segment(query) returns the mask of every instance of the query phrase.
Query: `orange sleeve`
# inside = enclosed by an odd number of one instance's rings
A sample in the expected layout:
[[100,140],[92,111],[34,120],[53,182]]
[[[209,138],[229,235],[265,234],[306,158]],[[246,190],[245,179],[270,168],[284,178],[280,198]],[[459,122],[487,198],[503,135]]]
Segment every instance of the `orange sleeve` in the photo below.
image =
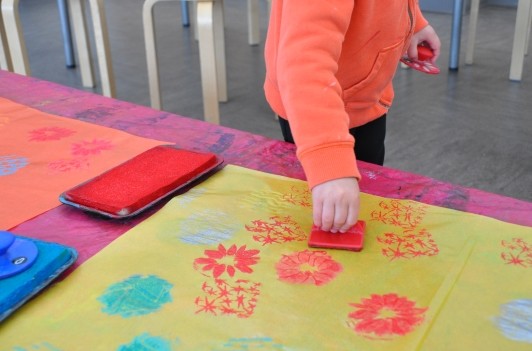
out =
[[349,133],[349,116],[345,110],[341,87],[335,75],[338,69],[338,63],[345,34],[348,29],[354,5],[353,1],[323,1],[292,0],[283,2],[283,14],[280,26],[281,30],[278,47],[277,66],[278,86],[296,144],[298,157],[305,171],[310,188],[328,180],[346,177],[360,178],[353,149],[354,145],[353,137]]
[[418,32],[429,24],[427,20],[424,17],[419,6],[419,4],[417,0],[416,2],[416,20],[415,24],[414,31],[416,34]]

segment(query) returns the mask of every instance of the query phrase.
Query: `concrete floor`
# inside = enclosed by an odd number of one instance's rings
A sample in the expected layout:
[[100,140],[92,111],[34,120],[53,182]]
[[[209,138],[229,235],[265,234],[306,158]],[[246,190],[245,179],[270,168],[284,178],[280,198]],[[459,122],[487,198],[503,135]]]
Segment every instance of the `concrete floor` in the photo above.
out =
[[[440,180],[480,189],[532,202],[532,57],[526,57],[522,82],[510,82],[508,77],[516,10],[508,7],[485,6],[481,8],[475,55],[475,65],[464,65],[468,15],[464,17],[462,50],[459,71],[448,71],[449,44],[452,18],[449,14],[425,13],[427,18],[438,32],[442,41],[443,51],[439,62],[442,72],[437,76],[426,75],[411,70],[399,69],[395,77],[396,99],[388,119],[386,166],[429,176]],[[247,45],[246,2],[242,0],[225,0],[226,43],[229,101],[221,105],[221,125],[281,139],[280,130],[264,98],[262,87],[264,69],[262,45],[252,46]],[[180,8],[178,2],[162,2],[155,7],[163,101],[163,109],[180,115],[201,119],[202,108],[198,48],[191,29],[182,26]],[[147,74],[141,14],[143,0],[108,0],[106,4],[118,99],[149,106]],[[21,15],[33,76],[83,90],[78,69],[66,69],[56,1],[22,0]],[[264,39],[267,26],[265,2],[261,2],[261,32]],[[97,86],[93,91],[99,93],[101,88]]]

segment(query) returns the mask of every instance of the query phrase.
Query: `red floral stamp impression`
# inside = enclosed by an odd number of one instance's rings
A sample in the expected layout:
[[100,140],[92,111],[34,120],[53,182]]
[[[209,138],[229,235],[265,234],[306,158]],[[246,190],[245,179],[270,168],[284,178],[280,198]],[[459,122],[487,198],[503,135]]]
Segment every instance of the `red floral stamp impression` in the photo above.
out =
[[331,281],[342,271],[343,267],[324,251],[319,251],[303,250],[305,251],[296,252],[289,255],[283,255],[280,260],[276,265],[276,268],[279,280],[294,284],[310,284],[318,286],[326,284]]
[[292,204],[310,208],[312,205],[311,195],[307,187],[299,187],[295,185],[291,187],[290,191],[282,196],[283,200]]
[[70,136],[76,133],[74,130],[72,130],[60,127],[45,127],[37,129],[31,130],[29,133],[29,141],[35,141],[39,142],[48,141],[54,141],[62,139]]
[[80,157],[81,158],[67,159],[61,159],[50,162],[48,165],[49,170],[55,173],[64,173],[68,172],[73,171],[88,169],[90,164],[86,158]]
[[95,139],[91,141],[82,141],[78,143],[73,144],[71,148],[73,155],[79,155],[84,156],[97,155],[104,151],[113,149],[114,145],[108,140]]
[[304,241],[307,239],[307,235],[301,228],[298,223],[289,216],[284,217],[280,216],[274,216],[266,220],[255,220],[251,222],[251,225],[244,225],[247,231],[254,233],[253,238],[256,241],[262,243],[262,245],[288,243],[286,242],[299,241]]
[[424,256],[434,256],[439,253],[439,249],[431,234],[426,229],[422,229],[418,232],[410,231],[406,231],[400,235],[393,233],[385,233],[377,237],[377,242],[384,246],[382,250],[383,255],[391,260],[400,259],[411,259]]
[[524,268],[532,268],[532,244],[527,243],[526,241],[520,238],[514,238],[510,241],[503,240],[501,244],[505,250],[501,253],[501,257],[505,262],[507,264],[511,265],[520,266]]
[[399,227],[406,229],[415,229],[425,216],[427,206],[422,204],[409,201],[389,200],[391,201],[381,201],[379,205],[379,209],[372,211],[371,216],[372,220]]
[[226,249],[225,245],[219,244],[217,250],[204,250],[205,256],[194,260],[194,268],[205,275],[214,277],[216,279],[225,273],[227,273],[232,279],[237,271],[248,274],[253,272],[251,266],[256,264],[260,258],[257,255],[261,252],[258,250],[248,250],[245,245],[238,247],[235,244]]
[[252,315],[256,306],[257,298],[260,293],[260,283],[256,283],[246,280],[241,279],[231,282],[221,279],[215,279],[213,283],[207,282],[203,283],[202,290],[206,295],[195,298],[195,305],[199,308],[195,313],[209,313],[215,315],[234,315],[240,318],[246,318]]
[[348,324],[356,333],[372,339],[391,339],[398,336],[403,336],[411,332],[424,321],[427,308],[421,308],[417,307],[414,301],[409,300],[405,297],[401,297],[394,293],[390,293],[382,295],[373,294],[368,298],[364,298],[358,303],[350,303],[356,309],[348,315],[349,319]]

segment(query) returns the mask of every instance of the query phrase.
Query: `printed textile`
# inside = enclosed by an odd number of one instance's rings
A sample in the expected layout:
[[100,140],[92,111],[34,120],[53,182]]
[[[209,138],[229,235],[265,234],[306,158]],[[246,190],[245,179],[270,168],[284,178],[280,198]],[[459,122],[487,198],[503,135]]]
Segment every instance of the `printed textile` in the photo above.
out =
[[9,350],[128,350],[410,350],[530,350],[532,343],[532,228],[509,224],[489,218],[427,205],[413,201],[391,199],[362,194],[361,218],[367,222],[365,246],[361,252],[308,248],[307,239],[311,226],[311,198],[305,182],[230,165],[183,194],[175,197],[159,211],[126,233],[83,264],[63,281],[46,290],[0,325],[0,345]]

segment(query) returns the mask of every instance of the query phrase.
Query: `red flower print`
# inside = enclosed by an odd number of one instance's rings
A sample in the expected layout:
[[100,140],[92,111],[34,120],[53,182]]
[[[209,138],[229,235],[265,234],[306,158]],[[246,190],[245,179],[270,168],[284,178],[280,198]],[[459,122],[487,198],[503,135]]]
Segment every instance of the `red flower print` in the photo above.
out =
[[95,139],[91,141],[84,141],[72,145],[72,155],[80,155],[84,156],[95,155],[99,154],[103,151],[112,149],[114,145],[108,140],[101,140]]
[[77,158],[73,159],[62,159],[50,162],[47,167],[53,172],[64,173],[81,169],[85,169],[89,167],[89,163],[87,159],[83,158]]
[[295,186],[292,186],[289,193],[285,194],[282,196],[284,200],[290,203],[304,207],[311,207],[312,203],[311,199],[311,195],[308,188],[303,188]]
[[333,280],[342,270],[342,266],[328,255],[326,251],[315,251],[305,250],[300,252],[296,252],[290,255],[284,255],[276,265],[277,274],[279,279],[286,282],[296,284],[312,284],[318,286],[323,285]]
[[424,319],[424,314],[427,308],[415,308],[415,302],[411,301],[404,297],[400,297],[394,293],[382,295],[373,294],[370,298],[363,298],[361,302],[349,304],[356,308],[353,312],[349,313],[350,323],[349,323],[355,332],[369,338],[388,339],[395,336],[402,336],[413,331],[415,327],[422,323]]
[[215,279],[213,284],[206,282],[203,283],[202,290],[206,295],[195,298],[195,305],[200,308],[195,313],[210,313],[214,315],[235,315],[240,318],[245,318],[250,317],[253,313],[257,303],[257,298],[260,293],[260,283],[256,283],[246,280],[240,279],[230,283],[221,279]]
[[434,256],[439,253],[439,249],[431,234],[426,229],[422,229],[416,233],[412,231],[406,231],[401,235],[393,233],[385,233],[377,237],[377,241],[385,247],[382,250],[382,254],[392,260],[403,258],[404,259],[410,259],[423,256]]
[[30,136],[29,137],[29,141],[48,141],[59,140],[63,138],[67,137],[76,133],[75,131],[68,129],[60,127],[45,127],[36,129],[29,132]]
[[234,277],[236,270],[238,270],[244,273],[252,273],[253,271],[250,267],[258,262],[259,257],[254,257],[259,254],[260,250],[246,250],[246,245],[244,245],[239,248],[235,245],[233,245],[227,249],[220,243],[217,250],[205,250],[204,252],[207,257],[197,258],[194,262],[194,268],[198,270],[200,266],[202,266],[201,271],[205,272],[212,271],[212,275],[214,278],[218,278],[226,272],[230,277]]
[[507,264],[511,265],[520,266],[524,268],[532,268],[532,245],[520,238],[514,238],[510,241],[502,241],[502,246],[507,250],[501,253],[501,257]]
[[391,201],[381,201],[379,205],[380,209],[371,212],[371,219],[377,221],[387,224],[400,227],[404,229],[414,229],[422,220],[426,212],[426,205],[421,204],[410,201],[389,200]]
[[251,225],[245,225],[246,230],[255,233],[252,238],[256,241],[261,242],[263,246],[269,244],[277,244],[295,241],[305,241],[307,237],[306,233],[301,228],[290,216],[283,217],[279,216],[274,216],[267,220],[253,220]]

